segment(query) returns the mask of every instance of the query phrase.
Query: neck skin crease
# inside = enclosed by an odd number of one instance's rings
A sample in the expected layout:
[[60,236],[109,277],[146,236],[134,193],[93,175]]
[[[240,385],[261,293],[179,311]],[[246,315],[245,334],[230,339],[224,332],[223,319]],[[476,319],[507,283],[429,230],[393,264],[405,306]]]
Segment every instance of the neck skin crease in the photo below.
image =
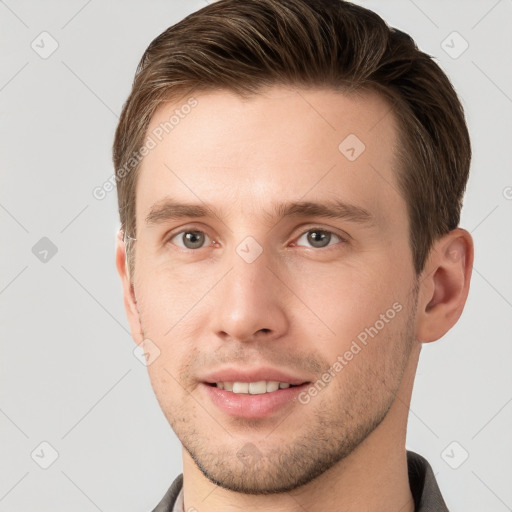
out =
[[183,472],[184,511],[195,510],[199,512],[269,511],[278,512],[323,512],[327,511],[346,512],[414,512],[414,502],[409,485],[405,441],[408,415],[414,377],[421,348],[419,343],[412,351],[396,397],[387,415],[381,423],[349,456],[309,483],[288,493],[268,495],[247,495],[230,491],[215,485],[204,476],[186,450],[182,448]]

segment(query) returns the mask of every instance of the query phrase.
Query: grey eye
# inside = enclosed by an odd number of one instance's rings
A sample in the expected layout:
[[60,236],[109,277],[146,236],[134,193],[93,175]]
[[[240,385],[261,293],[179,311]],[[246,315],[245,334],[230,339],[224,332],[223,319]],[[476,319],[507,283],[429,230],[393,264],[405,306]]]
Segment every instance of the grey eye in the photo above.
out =
[[305,238],[307,242],[311,246],[315,248],[322,248],[331,245],[332,238],[333,236],[339,240],[337,241],[341,241],[341,238],[337,235],[331,232],[323,230],[317,229],[313,229],[304,233],[297,241],[297,245],[300,245],[300,241]]
[[171,241],[180,247],[187,249],[195,249],[202,248],[205,242],[209,238],[204,232],[198,231],[183,231],[178,233],[171,238]]

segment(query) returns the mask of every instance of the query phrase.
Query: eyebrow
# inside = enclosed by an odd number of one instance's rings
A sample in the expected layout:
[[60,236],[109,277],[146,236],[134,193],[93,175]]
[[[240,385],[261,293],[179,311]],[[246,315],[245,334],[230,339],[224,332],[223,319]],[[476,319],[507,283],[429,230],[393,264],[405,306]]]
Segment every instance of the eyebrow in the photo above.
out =
[[[290,217],[317,217],[337,219],[372,226],[375,221],[374,217],[367,209],[339,200],[330,200],[321,202],[301,201],[272,204],[272,214],[264,210],[263,217],[266,222],[270,222]],[[205,218],[212,217],[221,218],[222,214],[211,205],[204,203],[199,204],[183,203],[168,197],[153,205],[145,220],[148,226],[160,224],[167,221],[185,218]]]

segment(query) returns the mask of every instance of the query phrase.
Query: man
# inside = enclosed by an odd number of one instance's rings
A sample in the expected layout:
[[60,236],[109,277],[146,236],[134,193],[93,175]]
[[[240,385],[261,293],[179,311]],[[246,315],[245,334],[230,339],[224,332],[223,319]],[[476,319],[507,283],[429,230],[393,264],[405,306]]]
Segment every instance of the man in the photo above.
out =
[[409,36],[388,26],[373,12],[341,0],[222,0],[195,12],[157,37],[144,53],[117,129],[113,148],[121,223],[116,255],[132,337],[145,351],[150,379],[161,408],[182,444],[183,470],[154,511],[377,511],[381,512],[442,511],[447,509],[427,460],[405,449],[407,416],[421,345],[441,338],[459,319],[468,294],[473,260],[473,240],[467,231],[458,227],[462,199],[468,176],[471,150],[462,107],[447,77],[429,56],[419,51]]

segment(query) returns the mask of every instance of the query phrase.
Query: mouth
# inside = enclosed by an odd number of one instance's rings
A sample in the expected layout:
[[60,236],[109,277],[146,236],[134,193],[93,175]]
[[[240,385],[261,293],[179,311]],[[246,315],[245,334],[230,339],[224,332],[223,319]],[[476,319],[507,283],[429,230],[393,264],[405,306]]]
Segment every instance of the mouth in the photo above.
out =
[[247,394],[256,395],[276,392],[281,389],[286,389],[303,386],[310,383],[306,382],[301,384],[293,384],[286,382],[272,381],[268,381],[260,380],[262,381],[248,382],[240,382],[236,381],[232,382],[205,382],[209,386],[214,387],[237,394]]
[[225,381],[223,382],[203,382],[201,388],[205,394],[208,401],[212,403],[224,413],[232,417],[256,419],[270,417],[278,414],[282,414],[291,407],[297,407],[301,401],[296,399],[311,383],[294,384],[276,381],[257,381],[253,382]]

